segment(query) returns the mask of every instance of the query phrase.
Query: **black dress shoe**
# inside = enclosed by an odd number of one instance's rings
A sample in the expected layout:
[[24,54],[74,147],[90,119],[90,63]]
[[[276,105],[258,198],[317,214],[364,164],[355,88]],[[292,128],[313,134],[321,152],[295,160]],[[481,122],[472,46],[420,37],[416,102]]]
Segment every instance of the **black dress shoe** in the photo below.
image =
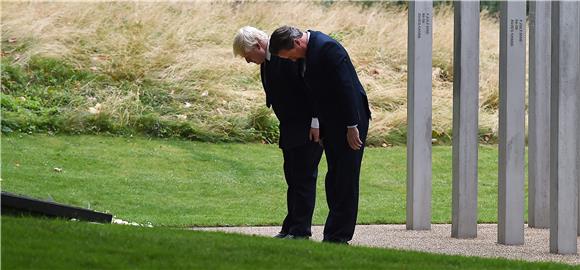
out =
[[279,239],[285,238],[289,235],[286,233],[279,232],[279,233],[274,236],[274,238],[281,238]]
[[307,236],[300,236],[289,234],[284,238],[288,239],[303,240],[307,240],[311,237]]
[[342,245],[349,245],[348,241],[344,240],[327,239],[323,239],[322,242],[327,243],[337,244]]

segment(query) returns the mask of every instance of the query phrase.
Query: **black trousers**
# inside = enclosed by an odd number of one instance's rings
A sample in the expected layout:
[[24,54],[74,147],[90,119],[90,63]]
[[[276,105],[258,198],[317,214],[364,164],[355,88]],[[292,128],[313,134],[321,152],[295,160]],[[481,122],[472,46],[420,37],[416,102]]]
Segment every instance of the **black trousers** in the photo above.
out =
[[326,130],[324,138],[324,150],[327,158],[328,170],[325,181],[325,186],[329,213],[325,223],[324,234],[324,240],[342,242],[351,240],[354,234],[358,210],[360,169],[364,151],[364,145],[367,135],[369,122],[368,117],[364,111],[360,113],[365,115],[358,125],[359,135],[363,145],[360,150],[353,150],[348,144],[346,137],[347,128],[343,126],[341,127],[330,127]]
[[288,186],[287,193],[287,202],[288,212],[284,220],[281,233],[290,234],[297,236],[311,236],[311,226],[313,213],[315,205],[317,170],[322,154],[322,148],[318,143],[310,142],[304,145],[288,149],[283,149],[285,178]]

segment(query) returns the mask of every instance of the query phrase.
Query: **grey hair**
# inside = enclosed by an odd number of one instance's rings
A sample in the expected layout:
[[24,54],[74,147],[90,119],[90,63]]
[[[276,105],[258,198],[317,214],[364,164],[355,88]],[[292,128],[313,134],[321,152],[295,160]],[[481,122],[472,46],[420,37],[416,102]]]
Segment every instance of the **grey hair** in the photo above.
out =
[[264,32],[256,28],[249,26],[245,26],[240,28],[234,38],[233,45],[233,49],[234,55],[244,57],[245,53],[249,52],[252,48],[261,41],[268,41],[268,35]]

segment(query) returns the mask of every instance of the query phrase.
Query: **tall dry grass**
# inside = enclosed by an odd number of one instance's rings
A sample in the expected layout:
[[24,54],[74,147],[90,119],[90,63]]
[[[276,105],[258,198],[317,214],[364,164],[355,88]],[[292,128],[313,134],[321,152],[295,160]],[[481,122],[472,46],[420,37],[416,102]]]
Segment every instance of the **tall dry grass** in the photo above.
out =
[[[17,63],[24,65],[34,55],[56,57],[73,64],[78,68],[89,70],[109,76],[113,79],[135,81],[150,79],[164,82],[171,86],[167,90],[179,108],[164,117],[170,118],[185,114],[188,120],[209,125],[232,116],[243,117],[264,102],[257,66],[233,57],[231,43],[236,30],[245,25],[253,25],[269,33],[280,25],[289,24],[305,29],[315,29],[331,34],[342,42],[349,52],[362,82],[368,94],[374,116],[369,133],[369,141],[376,144],[386,141],[391,132],[406,128],[407,19],[406,11],[396,7],[386,8],[379,4],[364,8],[359,4],[337,2],[330,5],[311,2],[277,2],[261,3],[238,1],[232,2],[156,3],[132,2],[72,3],[22,3],[2,2],[1,18],[3,46],[9,38],[22,43],[25,49],[17,53]],[[433,33],[433,130],[438,135],[450,134],[452,120],[452,88],[453,10],[444,6],[435,11]],[[495,132],[497,128],[499,28],[496,19],[483,13],[481,17],[480,88],[480,127]],[[101,99],[102,109],[113,115],[139,113],[140,108],[132,108],[137,93],[119,93],[103,88],[93,90]],[[183,107],[186,102],[194,105]],[[95,104],[85,104],[87,108]]]

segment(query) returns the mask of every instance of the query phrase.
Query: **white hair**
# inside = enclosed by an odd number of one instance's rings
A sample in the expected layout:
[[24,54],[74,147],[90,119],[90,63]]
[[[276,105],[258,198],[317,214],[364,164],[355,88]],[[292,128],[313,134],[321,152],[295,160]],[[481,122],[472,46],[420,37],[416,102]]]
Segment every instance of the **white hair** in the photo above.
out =
[[234,36],[233,49],[234,55],[236,55],[244,57],[245,53],[250,51],[259,41],[268,41],[268,35],[264,32],[256,28],[250,26],[246,26],[239,29],[235,37]]

